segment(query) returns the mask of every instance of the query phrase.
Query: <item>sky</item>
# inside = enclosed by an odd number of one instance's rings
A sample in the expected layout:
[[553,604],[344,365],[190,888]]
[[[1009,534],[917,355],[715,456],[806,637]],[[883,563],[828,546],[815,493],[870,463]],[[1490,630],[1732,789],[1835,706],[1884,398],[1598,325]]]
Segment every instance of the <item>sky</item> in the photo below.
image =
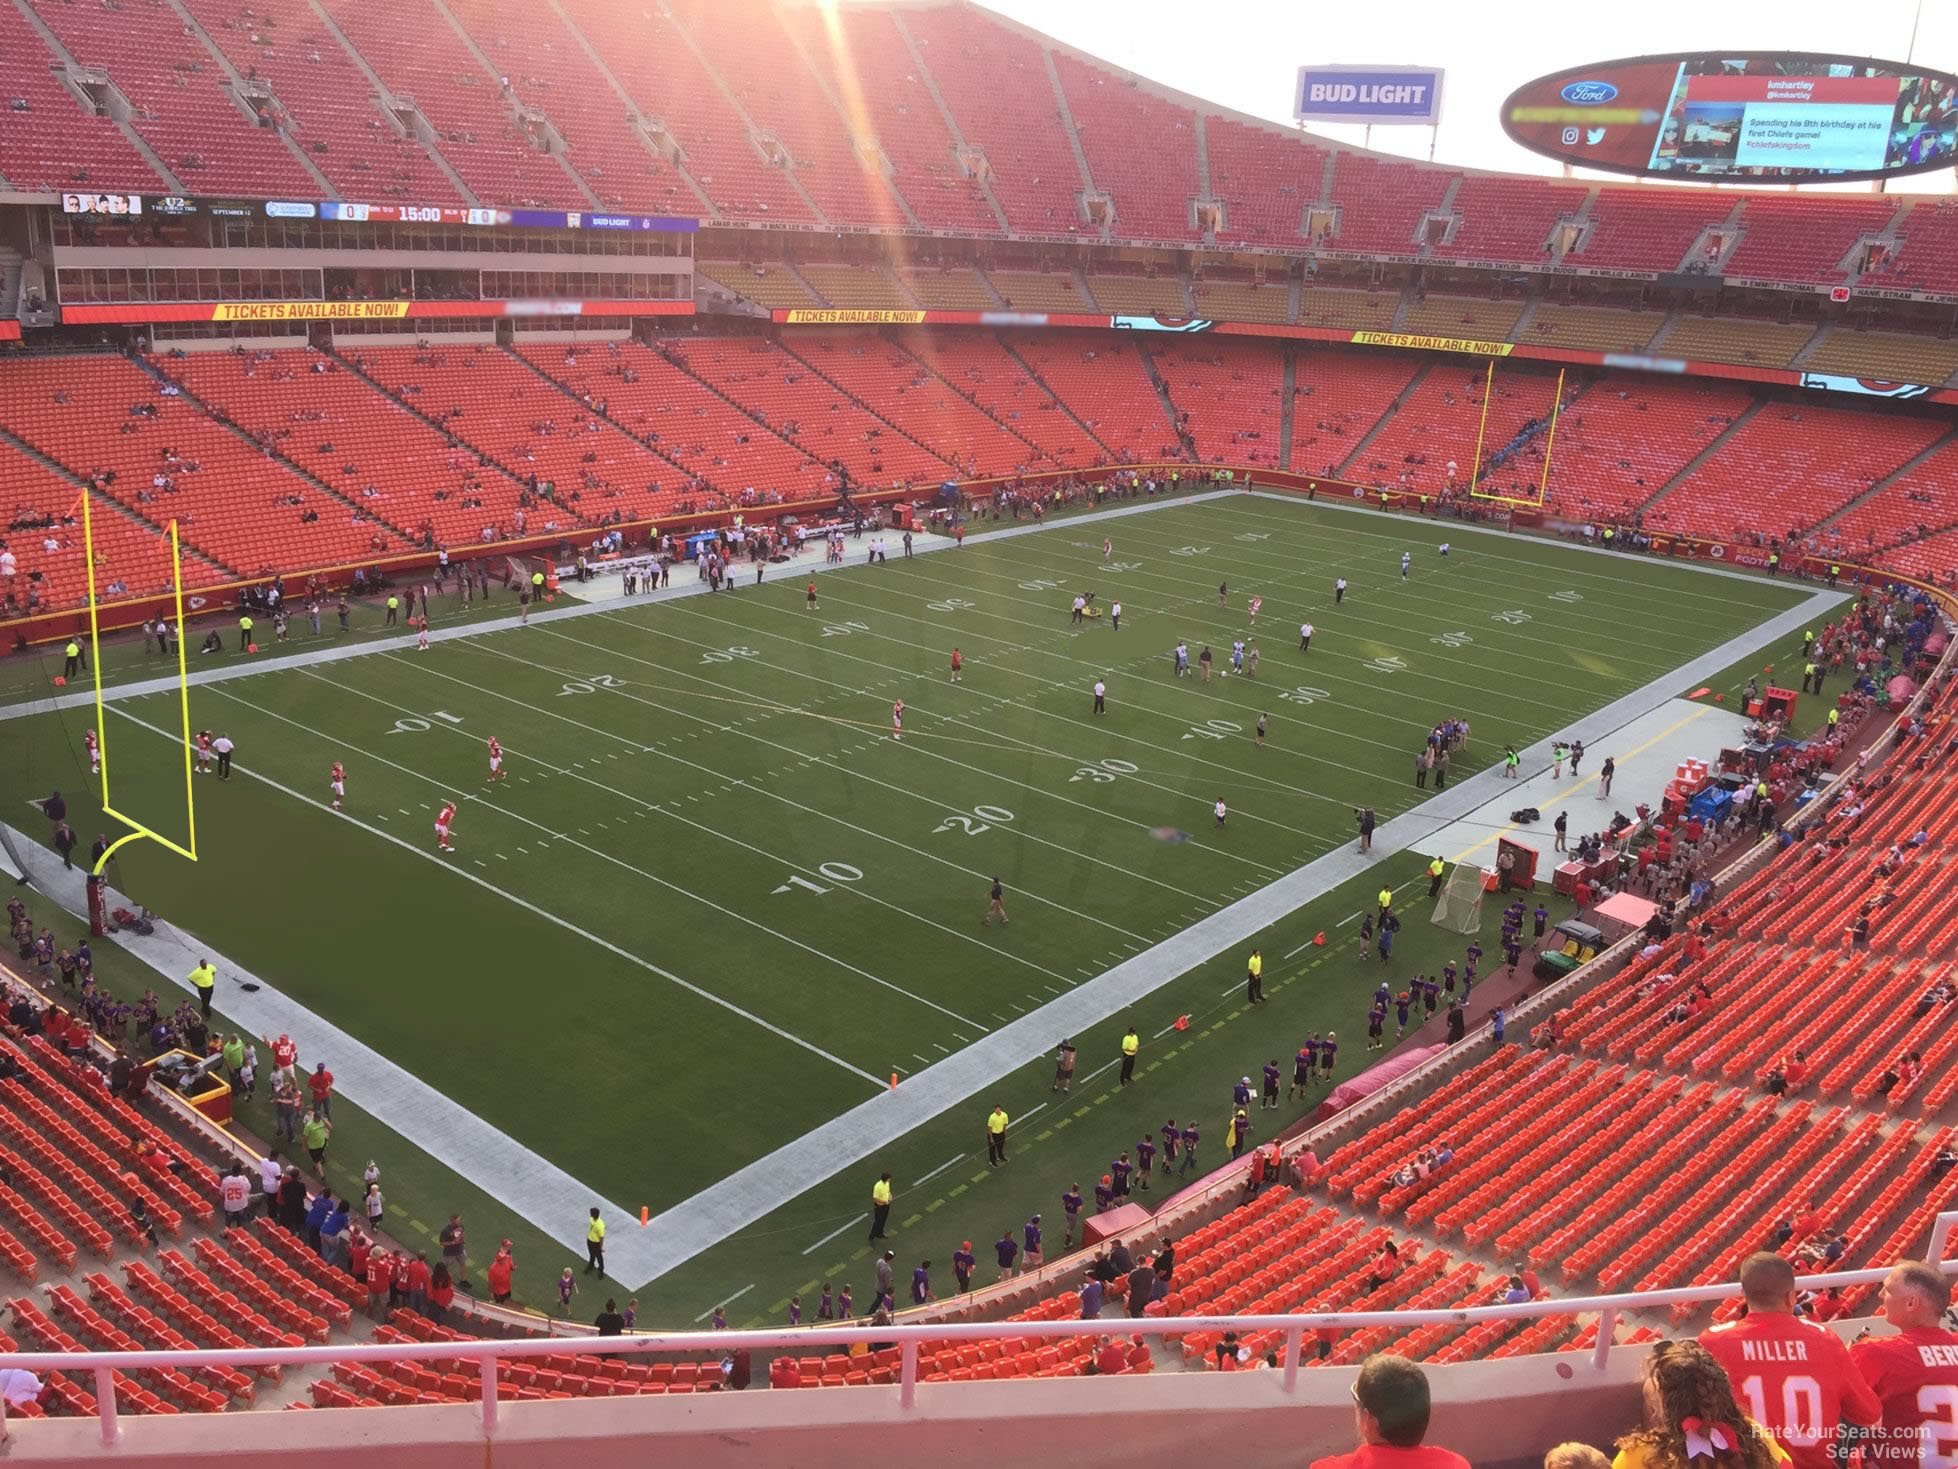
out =
[[[1202,0],[980,0],[986,7],[1127,70],[1236,110],[1290,124],[1292,87],[1299,65],[1368,64],[1439,66],[1447,71],[1435,157],[1443,163],[1536,174],[1560,173],[1562,165],[1511,144],[1497,121],[1501,102],[1518,84],[1564,67],[1641,54],[1704,49],[1733,51],[1816,50],[1958,70],[1958,0],[1920,0],[1898,0],[1726,0],[1710,7],[1541,0],[1399,0],[1379,5],[1322,0]],[[1376,127],[1370,145],[1377,151],[1427,158],[1429,129]],[[1954,172],[1944,169],[1897,182],[1897,191],[1953,193]],[[1314,134],[1359,145],[1360,128],[1313,124]]]

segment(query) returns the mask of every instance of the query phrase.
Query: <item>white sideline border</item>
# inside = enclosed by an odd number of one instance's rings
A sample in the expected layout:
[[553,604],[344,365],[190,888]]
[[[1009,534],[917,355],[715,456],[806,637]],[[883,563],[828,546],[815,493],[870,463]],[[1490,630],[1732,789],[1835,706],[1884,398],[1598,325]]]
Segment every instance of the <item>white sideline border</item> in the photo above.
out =
[[[1500,771],[1475,774],[1377,828],[1373,852],[1362,857],[1348,843],[1292,871],[934,1064],[654,1216],[651,1229],[615,1229],[608,1239],[608,1275],[630,1291],[651,1283],[1042,1055],[1058,1036],[1085,1032],[1386,857],[1417,846],[1501,796]],[[584,1242],[584,1210],[594,1201],[622,1225],[637,1213],[609,1200],[373,1049],[176,928],[160,921],[154,936],[116,938],[179,991],[195,959],[209,956],[227,977],[258,982],[261,990],[227,992],[224,1011],[258,1035],[291,1034],[308,1055],[331,1054],[338,1092],[575,1254]],[[1603,729],[1590,746],[1671,703],[1678,688],[1723,670],[1761,642],[1795,633],[1848,595],[1818,588],[1797,604],[1583,718],[1587,727]],[[1244,495],[1243,490],[1216,490],[991,531],[976,544]],[[260,663],[201,670],[188,676],[193,686],[393,651],[395,641],[377,640]],[[63,872],[53,854],[30,837],[24,843],[35,886],[77,916],[86,912],[81,871]],[[1,708],[0,721],[94,703],[88,690]],[[167,677],[103,690],[107,704],[175,690],[179,681]],[[513,616],[432,632],[431,642],[501,631],[520,625]],[[533,612],[540,623],[618,611],[616,600]],[[1337,509],[1406,525],[1409,518],[1328,500]],[[640,601],[708,594],[706,583],[688,583]],[[1494,528],[1433,521],[1455,535],[1510,535]],[[1763,580],[1740,570],[1690,564],[1695,571],[1749,581]],[[920,552],[951,553],[956,543],[936,535],[916,546]],[[794,574],[836,571],[862,563],[795,565]],[[1260,498],[1298,505],[1297,495],[1252,490]],[[1615,557],[1624,554],[1575,544],[1564,548]],[[1534,764],[1548,758],[1532,746]]]

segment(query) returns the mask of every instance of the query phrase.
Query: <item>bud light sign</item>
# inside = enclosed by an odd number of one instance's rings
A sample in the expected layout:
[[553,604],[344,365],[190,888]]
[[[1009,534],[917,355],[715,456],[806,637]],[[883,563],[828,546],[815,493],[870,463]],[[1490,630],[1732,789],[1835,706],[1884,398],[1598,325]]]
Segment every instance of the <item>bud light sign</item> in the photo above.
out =
[[1438,125],[1444,74],[1441,68],[1336,66],[1309,66],[1299,68],[1293,115],[1300,122]]
[[1581,80],[1564,85],[1560,94],[1565,101],[1582,106],[1595,106],[1607,103],[1617,98],[1619,94],[1619,88],[1608,81],[1594,80]]

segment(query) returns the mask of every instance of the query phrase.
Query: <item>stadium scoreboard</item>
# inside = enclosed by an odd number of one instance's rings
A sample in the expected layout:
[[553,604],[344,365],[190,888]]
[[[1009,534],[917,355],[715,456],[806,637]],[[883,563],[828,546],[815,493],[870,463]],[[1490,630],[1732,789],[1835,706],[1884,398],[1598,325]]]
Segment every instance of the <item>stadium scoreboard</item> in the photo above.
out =
[[1536,79],[1515,90],[1503,104],[1501,122],[1509,138],[1526,148],[1564,162],[1598,170],[1683,181],[1837,182],[1894,178],[1952,166],[1958,159],[1958,77],[1910,64],[1808,52],[1727,52],[1659,54],[1590,64]]
[[682,233],[697,232],[698,219],[590,211],[569,211],[418,204],[313,201],[218,199],[92,192],[66,192],[61,195],[61,211],[67,215],[125,219],[151,217],[186,218],[302,220],[349,223],[401,223],[464,227]]

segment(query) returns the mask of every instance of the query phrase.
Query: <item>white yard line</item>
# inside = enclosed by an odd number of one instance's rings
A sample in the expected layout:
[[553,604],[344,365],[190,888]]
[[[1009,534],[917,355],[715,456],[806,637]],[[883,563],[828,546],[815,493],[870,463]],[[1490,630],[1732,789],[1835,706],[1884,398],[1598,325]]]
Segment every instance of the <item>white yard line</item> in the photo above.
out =
[[[505,806],[482,807],[478,809],[494,810],[499,815],[547,834],[556,835],[559,840],[602,861],[706,906],[723,912],[725,916],[767,934],[785,944],[803,951],[818,959],[835,965],[962,1023],[973,1025],[979,1024],[949,1009],[802,942],[736,911],[727,910],[692,891],[612,854],[559,833],[552,833],[548,827]],[[346,741],[339,741],[345,748],[359,751],[365,759],[394,769],[432,785],[441,785],[432,777]],[[262,716],[303,729],[311,729],[232,692],[220,690],[219,695],[241,704]],[[397,712],[399,708],[385,700],[318,675],[309,675],[345,692],[367,698]],[[595,782],[588,782],[624,799],[634,799],[624,793]],[[454,733],[473,741],[476,736],[458,728]],[[514,757],[523,754],[515,746],[505,746],[507,752]],[[464,799],[479,800],[476,796]]]
[[[870,1217],[865,1213],[859,1215],[817,1240],[800,1253],[806,1257],[847,1231],[862,1223]],[[696,1318],[696,1320],[704,1319],[706,1314],[711,1314],[711,1307],[710,1312]]]
[[912,1183],[911,1187],[919,1187],[948,1170],[970,1154],[961,1153],[927,1173]]

